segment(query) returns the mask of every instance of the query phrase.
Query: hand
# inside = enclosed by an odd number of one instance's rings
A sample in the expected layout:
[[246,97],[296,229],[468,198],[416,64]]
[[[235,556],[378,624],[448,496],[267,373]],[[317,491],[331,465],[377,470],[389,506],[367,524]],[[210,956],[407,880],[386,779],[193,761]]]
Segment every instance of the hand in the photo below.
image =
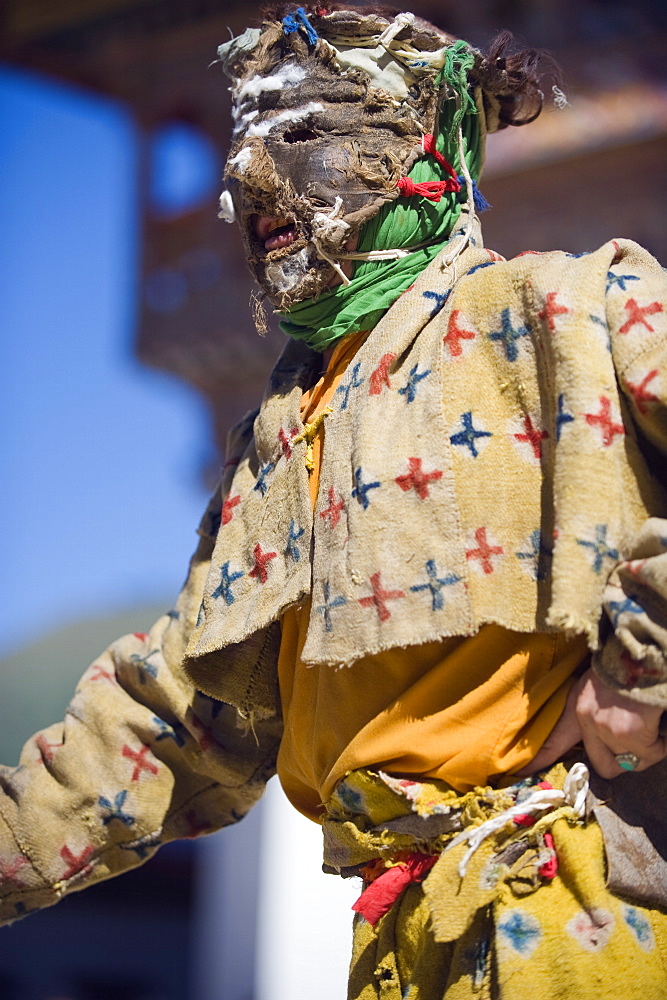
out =
[[625,773],[615,759],[617,753],[632,752],[641,759],[636,771],[644,770],[667,756],[667,740],[660,732],[661,708],[633,700],[607,685],[590,669],[571,687],[565,707],[556,725],[535,758],[516,775],[523,778],[548,767],[579,742],[583,741],[591,765],[602,778],[613,778]]
[[574,746],[583,741],[583,734],[576,712],[579,689],[579,682],[575,682],[571,688],[564,708],[556,724],[537,754],[529,763],[516,773],[517,778],[527,777],[547,768],[558,760]]
[[614,758],[616,754],[630,752],[639,757],[640,762],[635,770],[641,771],[667,757],[667,741],[660,731],[662,708],[633,700],[608,685],[590,669],[578,683],[576,713],[582,733],[585,748],[592,766],[603,778],[613,778],[625,773]]

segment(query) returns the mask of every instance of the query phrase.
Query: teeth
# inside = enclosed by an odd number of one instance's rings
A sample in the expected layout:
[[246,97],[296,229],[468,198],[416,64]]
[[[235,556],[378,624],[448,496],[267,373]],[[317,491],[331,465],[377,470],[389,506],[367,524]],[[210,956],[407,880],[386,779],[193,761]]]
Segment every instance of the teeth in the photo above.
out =
[[268,233],[270,233],[277,229],[291,224],[290,220],[281,217],[273,220],[272,221],[268,230]]

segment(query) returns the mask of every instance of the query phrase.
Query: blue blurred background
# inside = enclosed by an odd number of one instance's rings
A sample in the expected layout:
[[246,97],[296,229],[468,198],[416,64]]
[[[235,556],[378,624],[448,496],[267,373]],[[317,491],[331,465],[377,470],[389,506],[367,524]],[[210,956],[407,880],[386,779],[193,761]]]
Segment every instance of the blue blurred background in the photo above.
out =
[[[199,473],[211,438],[202,398],[174,377],[140,368],[133,356],[141,230],[138,182],[139,130],[123,105],[71,86],[5,67],[0,72],[0,100],[4,121],[0,136],[0,215],[2,219],[0,315],[3,333],[3,431],[0,456],[5,482],[2,504],[3,595],[0,604],[1,654],[61,623],[148,603],[171,602],[181,582],[205,496]],[[218,190],[220,168],[189,142],[186,130],[157,145],[152,165],[152,192],[161,207],[183,210]]]

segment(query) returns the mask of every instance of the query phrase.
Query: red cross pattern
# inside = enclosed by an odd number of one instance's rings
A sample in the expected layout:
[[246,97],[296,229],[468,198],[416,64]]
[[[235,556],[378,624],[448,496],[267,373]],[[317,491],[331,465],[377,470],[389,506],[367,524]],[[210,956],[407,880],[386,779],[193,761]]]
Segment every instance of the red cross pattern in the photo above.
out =
[[549,437],[548,433],[544,430],[536,428],[529,414],[525,414],[523,422],[524,424],[524,431],[513,435],[518,442],[530,444],[535,459],[540,459],[542,456],[542,441]]
[[458,323],[458,318],[462,310],[457,309],[451,313],[449,320],[447,333],[443,338],[443,344],[449,349],[450,357],[458,357],[462,355],[463,351],[461,344],[461,340],[471,340],[475,338],[477,332],[461,328]]
[[228,524],[232,519],[234,515],[234,508],[239,504],[241,499],[240,495],[228,495],[223,504],[221,510],[221,521],[222,525]]
[[604,396],[599,396],[600,410],[597,414],[593,414],[587,413],[583,414],[587,423],[591,426],[598,426],[601,432],[604,447],[609,447],[613,441],[616,435],[625,435],[625,429],[622,424],[614,422],[611,417],[611,403],[609,398]]
[[40,756],[36,763],[41,763],[52,764],[55,754],[55,750],[63,746],[63,742],[57,743],[50,743],[42,733],[35,740],[36,745],[40,752]]
[[90,675],[89,680],[94,681],[105,679],[115,684],[115,674],[110,670],[105,668],[98,664],[93,664],[90,669],[96,672]]
[[485,575],[489,575],[494,572],[493,557],[504,555],[504,548],[499,545],[492,545],[487,536],[487,527],[478,527],[473,534],[478,547],[466,550],[466,559],[471,560],[479,560],[480,567]]
[[440,470],[436,469],[431,472],[425,472],[422,467],[422,459],[415,457],[408,457],[409,472],[395,478],[395,481],[404,492],[414,489],[420,499],[425,499],[429,497],[429,484],[440,479],[444,473]]
[[647,404],[653,402],[658,402],[659,398],[648,390],[647,387],[659,373],[658,369],[654,369],[646,374],[642,381],[638,384],[627,382],[627,386],[633,397],[638,410],[642,414],[646,414],[648,410]]
[[370,581],[373,591],[372,595],[358,599],[358,603],[364,608],[375,607],[380,621],[383,622],[391,618],[391,614],[385,601],[404,598],[406,593],[400,590],[384,590],[381,583],[381,573],[377,572],[370,577]]
[[371,374],[369,378],[369,395],[380,395],[382,391],[383,387],[391,388],[389,376],[389,368],[398,355],[390,352],[384,354],[381,358],[377,367]]
[[298,430],[294,428],[289,431],[289,434],[281,427],[279,431],[278,436],[282,452],[286,459],[290,460],[292,453],[292,449],[291,445],[292,441],[298,434]]
[[340,521],[341,514],[345,507],[345,503],[342,497],[337,500],[334,486],[330,486],[327,494],[329,502],[329,507],[319,512],[319,516],[324,519],[329,518],[329,525],[330,529],[334,529]]
[[547,293],[544,307],[538,314],[539,318],[547,322],[549,330],[552,335],[556,333],[555,322],[555,317],[569,312],[568,308],[556,302],[557,291]]
[[135,632],[133,633],[134,637],[143,642],[144,642],[149,638],[148,633],[140,632]]
[[95,848],[91,845],[83,849],[79,855],[74,854],[68,846],[64,845],[60,851],[60,855],[63,860],[68,866],[62,876],[61,880],[65,881],[77,874],[89,873],[92,869],[92,865],[88,861]]
[[621,654],[620,661],[625,669],[625,675],[624,686],[628,688],[636,686],[638,682],[645,677],[655,677],[659,676],[659,671],[649,667],[641,661],[638,661],[632,658],[628,650],[626,650]]
[[135,766],[132,774],[131,781],[138,781],[143,770],[157,775],[159,769],[155,764],[145,758],[150,751],[150,746],[143,744],[140,750],[134,750],[125,744],[122,749],[122,756],[127,758],[135,762]]
[[256,543],[253,550],[254,564],[253,569],[249,572],[249,576],[258,579],[261,584],[265,584],[268,578],[268,571],[267,566],[270,561],[277,556],[277,552],[263,552],[260,543]]
[[0,858],[0,877],[5,881],[10,883],[15,887],[20,888],[25,886],[25,882],[19,877],[18,873],[25,865],[29,864],[28,859],[21,855],[17,855],[10,859],[4,859]]
[[662,303],[655,301],[645,306],[640,306],[634,298],[630,298],[625,304],[625,308],[628,314],[628,319],[619,329],[619,334],[627,334],[634,325],[641,324],[650,332],[655,332],[653,327],[645,317],[651,315],[663,312],[663,307]]

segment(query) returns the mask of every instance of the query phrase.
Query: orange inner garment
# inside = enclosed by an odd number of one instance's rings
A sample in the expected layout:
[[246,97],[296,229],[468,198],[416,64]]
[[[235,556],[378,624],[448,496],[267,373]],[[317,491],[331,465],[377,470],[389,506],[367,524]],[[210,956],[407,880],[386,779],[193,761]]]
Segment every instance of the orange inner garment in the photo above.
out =
[[[495,624],[484,625],[476,635],[392,650],[357,660],[350,669],[305,665],[301,659],[310,613],[310,599],[284,612],[279,663],[279,680],[285,728],[278,759],[278,775],[287,796],[296,808],[316,822],[337,782],[350,770],[375,766],[395,774],[440,778],[462,792],[520,770],[535,756],[562,713],[574,672],[588,654],[584,638],[549,634],[512,632]],[[345,370],[368,334],[360,333],[343,340],[334,351],[324,376],[303,396],[301,412],[304,423],[312,422],[331,402]],[[325,429],[321,425],[313,441],[310,489],[315,507]]]

